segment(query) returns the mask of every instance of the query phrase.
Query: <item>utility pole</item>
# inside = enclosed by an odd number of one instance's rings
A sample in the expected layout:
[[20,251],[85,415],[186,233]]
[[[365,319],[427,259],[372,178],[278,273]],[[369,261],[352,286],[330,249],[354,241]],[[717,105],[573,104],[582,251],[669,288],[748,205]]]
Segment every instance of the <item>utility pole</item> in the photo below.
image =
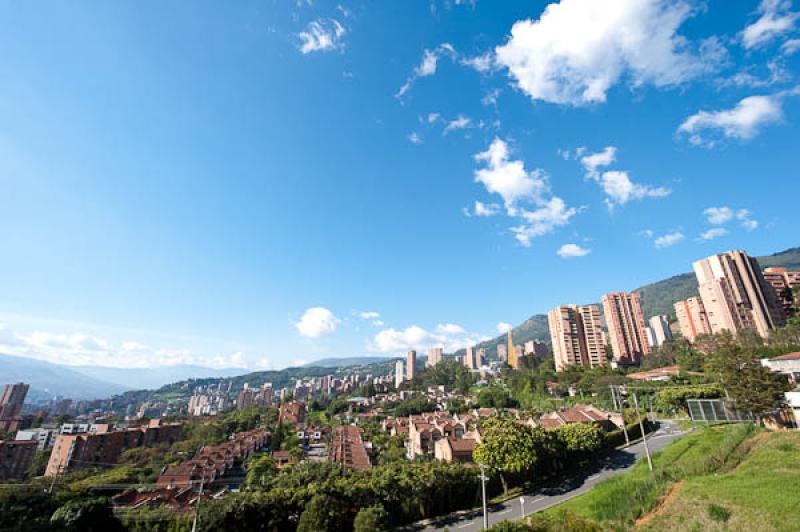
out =
[[196,532],[199,510],[202,497],[204,484],[205,474],[205,466],[203,470],[197,502],[195,506],[195,510],[194,515],[192,527],[191,531]]
[[652,473],[653,470],[653,466],[651,457],[641,416],[639,408],[637,396],[634,391],[633,398],[638,420],[642,437],[649,469]]
[[630,442],[629,437],[626,426],[624,415],[624,402],[619,391],[615,389],[614,385],[609,385],[610,388],[615,409],[619,410],[621,414],[622,418],[622,429],[625,437],[626,447],[630,446]]
[[481,477],[482,498],[483,516],[483,529],[486,530],[489,528],[488,523],[488,517],[486,495],[486,490],[485,483],[486,479],[485,472],[485,465],[480,463]]
[[47,490],[48,495],[52,494],[54,487],[58,477],[62,470],[63,466],[59,465],[57,468],[50,485],[48,491]]

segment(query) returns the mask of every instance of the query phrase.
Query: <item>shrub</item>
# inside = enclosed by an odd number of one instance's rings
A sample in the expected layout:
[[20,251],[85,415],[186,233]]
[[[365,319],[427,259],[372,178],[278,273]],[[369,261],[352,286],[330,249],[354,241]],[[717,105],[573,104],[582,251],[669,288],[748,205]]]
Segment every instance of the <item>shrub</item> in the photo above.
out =
[[713,503],[708,505],[708,515],[713,521],[722,523],[727,522],[731,515],[730,511],[723,507]]

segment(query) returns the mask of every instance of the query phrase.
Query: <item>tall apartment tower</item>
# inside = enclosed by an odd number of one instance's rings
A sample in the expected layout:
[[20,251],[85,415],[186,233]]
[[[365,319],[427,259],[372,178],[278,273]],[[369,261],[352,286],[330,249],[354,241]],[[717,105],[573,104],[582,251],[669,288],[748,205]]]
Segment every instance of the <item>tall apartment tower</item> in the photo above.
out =
[[398,388],[400,387],[404,380],[404,362],[401,360],[397,360],[395,366],[395,387]]
[[784,321],[782,311],[778,305],[774,289],[764,278],[757,261],[740,250],[733,250],[694,262],[693,267],[698,281],[700,294],[712,332],[716,333],[727,330],[735,334],[746,329],[753,329],[763,337],[767,336],[770,329],[783,325]]
[[609,332],[609,338],[613,351],[615,361],[620,365],[638,364],[644,356],[650,353],[651,348],[646,336],[646,326],[639,293],[615,292],[603,295],[602,300],[605,317]]
[[407,352],[406,371],[406,376],[408,380],[412,380],[415,376],[416,358],[416,350],[411,350]]
[[473,369],[476,367],[475,363],[475,359],[473,347],[469,346],[471,347],[466,347],[465,352],[463,359],[463,364],[465,368],[469,369]]
[[15,384],[8,384],[4,386],[3,392],[0,398],[0,420],[10,420],[19,416],[21,412],[25,398],[29,388],[29,384],[20,383]]
[[599,307],[595,305],[580,306],[574,305],[562,305],[548,312],[548,320],[556,370],[560,372],[569,366],[596,367],[606,365],[606,360]]
[[484,348],[478,348],[475,354],[476,367],[482,367],[486,362],[486,349]]
[[443,355],[443,347],[434,347],[427,350],[427,358],[426,367],[432,367],[441,362]]
[[682,336],[692,344],[698,335],[710,334],[711,330],[702,300],[698,295],[676,303],[675,302],[674,307]]
[[654,341],[651,342],[651,346],[655,347],[663,345],[666,341],[672,339],[672,334],[670,329],[668,316],[664,315],[657,315],[651,317],[648,322],[649,324],[649,328],[652,332]]
[[502,343],[501,343],[497,345],[497,354],[499,359],[504,362],[507,361],[508,352],[507,351],[507,345]]
[[516,351],[513,342],[512,332],[510,329],[507,333],[507,350],[508,364],[513,368],[517,368],[519,361],[517,360]]
[[788,318],[794,315],[797,310],[795,303],[800,291],[800,271],[789,271],[785,268],[781,267],[769,267],[764,269],[763,274],[764,278],[773,288],[776,294],[778,306],[782,309],[784,318]]

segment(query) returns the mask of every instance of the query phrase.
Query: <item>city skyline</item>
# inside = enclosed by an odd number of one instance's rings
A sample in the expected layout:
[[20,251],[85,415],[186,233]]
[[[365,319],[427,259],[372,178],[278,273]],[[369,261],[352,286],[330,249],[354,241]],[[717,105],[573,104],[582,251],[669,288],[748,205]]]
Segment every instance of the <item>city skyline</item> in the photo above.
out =
[[[586,1],[488,3],[434,1],[411,5],[288,3],[266,7],[250,2],[231,7],[163,5],[145,12],[128,5],[7,5],[0,10],[16,23],[2,36],[0,134],[0,235],[0,351],[59,363],[151,367],[186,363],[219,368],[276,369],[324,358],[367,354],[400,356],[442,346],[446,354],[506,333],[511,326],[568,302],[584,304],[692,269],[693,262],[737,248],[754,257],[797,246],[797,218],[775,202],[775,191],[794,180],[800,111],[797,20],[783,3],[644,0],[620,4],[614,15],[590,10]],[[631,29],[639,41],[634,50],[620,38],[619,26]],[[763,18],[790,20],[789,25],[764,30]],[[599,31],[578,31],[590,19]]]

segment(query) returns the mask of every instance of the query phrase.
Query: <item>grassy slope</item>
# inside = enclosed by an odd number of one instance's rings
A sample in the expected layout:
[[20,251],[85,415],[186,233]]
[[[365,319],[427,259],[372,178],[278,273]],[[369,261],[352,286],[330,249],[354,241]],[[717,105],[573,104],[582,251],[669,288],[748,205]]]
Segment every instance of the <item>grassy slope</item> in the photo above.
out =
[[[729,472],[692,478],[686,481],[676,498],[649,523],[645,530],[786,530],[798,530],[797,504],[800,499],[800,432],[788,433],[762,433],[751,439],[752,447],[739,465]],[[727,523],[710,519],[709,507],[715,503],[731,513]]]
[[548,510],[548,514],[555,515],[565,510],[575,514],[579,517],[601,523],[610,527],[631,527],[636,520],[654,508],[673,482],[711,473],[722,465],[745,438],[752,433],[753,427],[745,425],[730,425],[706,428],[680,439],[653,456],[655,473],[648,472],[646,461],[641,461],[628,473],[603,481],[587,493]]

